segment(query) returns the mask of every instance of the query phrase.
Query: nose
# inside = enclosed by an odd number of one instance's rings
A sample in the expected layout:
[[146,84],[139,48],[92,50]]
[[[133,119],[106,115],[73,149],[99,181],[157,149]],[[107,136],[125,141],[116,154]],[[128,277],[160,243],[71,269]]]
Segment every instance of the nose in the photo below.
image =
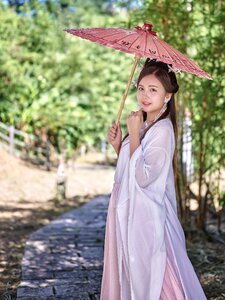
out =
[[143,94],[144,98],[149,98],[149,94],[148,91],[145,91]]
[[142,90],[142,94],[146,94],[145,95],[149,93],[149,89],[147,88],[143,88]]

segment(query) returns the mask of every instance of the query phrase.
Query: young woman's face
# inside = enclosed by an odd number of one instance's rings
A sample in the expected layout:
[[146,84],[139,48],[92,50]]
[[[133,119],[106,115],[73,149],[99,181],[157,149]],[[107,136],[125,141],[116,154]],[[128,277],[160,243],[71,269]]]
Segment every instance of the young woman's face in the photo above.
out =
[[166,97],[169,100],[172,94],[171,93],[167,93],[164,87],[154,74],[150,74],[142,78],[137,88],[137,100],[143,111],[155,113],[159,112],[163,105]]

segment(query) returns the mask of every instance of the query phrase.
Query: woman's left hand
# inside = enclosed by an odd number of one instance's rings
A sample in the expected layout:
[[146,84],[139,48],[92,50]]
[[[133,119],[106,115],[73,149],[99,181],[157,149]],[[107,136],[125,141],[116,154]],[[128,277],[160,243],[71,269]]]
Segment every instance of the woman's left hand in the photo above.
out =
[[143,122],[143,116],[142,109],[141,109],[137,111],[133,111],[128,115],[127,122],[127,126],[129,134],[129,135],[138,134],[139,134],[139,132]]

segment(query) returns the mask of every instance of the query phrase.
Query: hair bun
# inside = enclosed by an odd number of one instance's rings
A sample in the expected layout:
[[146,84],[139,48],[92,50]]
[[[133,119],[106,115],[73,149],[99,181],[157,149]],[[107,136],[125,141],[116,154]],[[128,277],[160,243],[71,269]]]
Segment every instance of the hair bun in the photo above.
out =
[[145,61],[144,66],[148,66],[147,65],[152,62],[156,62],[156,59],[152,59],[148,57]]

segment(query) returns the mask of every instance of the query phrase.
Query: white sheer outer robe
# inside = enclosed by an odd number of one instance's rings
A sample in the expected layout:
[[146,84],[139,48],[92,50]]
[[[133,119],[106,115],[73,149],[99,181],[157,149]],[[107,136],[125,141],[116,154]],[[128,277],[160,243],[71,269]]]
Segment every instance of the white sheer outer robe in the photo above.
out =
[[[185,243],[185,236],[177,215],[177,209],[172,162],[175,145],[174,133],[171,119],[168,117],[159,121],[149,129],[130,159],[130,152],[129,137],[123,141],[118,159],[114,179],[114,184],[109,204],[106,225],[104,255],[104,262],[100,300],[155,300],[162,299],[169,300],[162,291],[165,286],[164,280],[167,258],[169,258],[186,300],[205,300],[206,298],[192,265],[187,255]],[[176,298],[172,300],[182,300]]]

